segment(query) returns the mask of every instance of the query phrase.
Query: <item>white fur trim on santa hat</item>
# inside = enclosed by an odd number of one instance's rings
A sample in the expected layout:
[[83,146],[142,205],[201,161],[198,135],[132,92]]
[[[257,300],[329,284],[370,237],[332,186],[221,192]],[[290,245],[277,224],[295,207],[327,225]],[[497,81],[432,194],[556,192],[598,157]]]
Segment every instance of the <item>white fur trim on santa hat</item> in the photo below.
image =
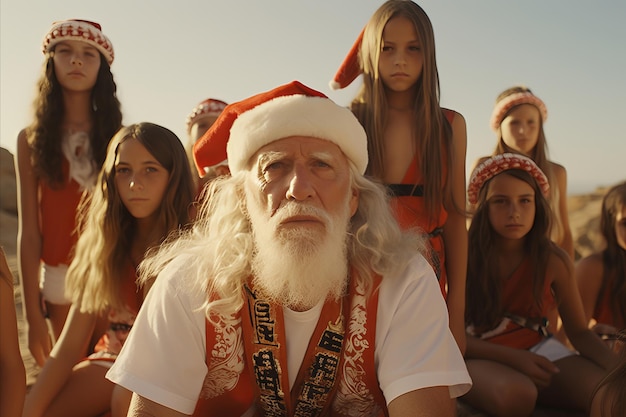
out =
[[342,88],[340,83],[334,80],[334,79],[329,82],[329,87],[333,90],[338,90]]
[[364,173],[368,162],[366,133],[356,118],[349,109],[339,106],[327,98],[302,95],[288,95],[269,100],[239,115],[231,127],[227,148],[227,152],[230,170],[233,174],[244,169],[252,156],[262,147],[274,141],[291,136],[305,136],[328,140],[338,145],[345,155],[355,166],[360,173]]

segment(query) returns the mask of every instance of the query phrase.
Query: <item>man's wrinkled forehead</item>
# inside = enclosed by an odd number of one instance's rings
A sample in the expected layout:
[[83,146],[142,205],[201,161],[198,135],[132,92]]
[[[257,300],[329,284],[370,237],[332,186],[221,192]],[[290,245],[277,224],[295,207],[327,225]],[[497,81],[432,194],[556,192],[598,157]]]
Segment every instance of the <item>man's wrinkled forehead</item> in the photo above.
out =
[[340,148],[335,144],[327,140],[309,137],[290,137],[277,140],[265,146],[258,150],[252,160],[260,164],[270,161],[295,158],[299,157],[328,162],[333,162],[347,163],[347,158]]

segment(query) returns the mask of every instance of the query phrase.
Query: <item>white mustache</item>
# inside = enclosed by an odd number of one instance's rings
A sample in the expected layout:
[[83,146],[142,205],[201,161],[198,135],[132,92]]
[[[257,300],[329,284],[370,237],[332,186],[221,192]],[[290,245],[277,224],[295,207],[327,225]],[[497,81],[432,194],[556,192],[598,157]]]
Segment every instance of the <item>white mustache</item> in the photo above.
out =
[[277,208],[273,217],[273,220],[278,224],[290,218],[297,216],[311,216],[319,219],[326,225],[330,224],[332,220],[329,214],[325,211],[321,209],[305,203],[300,203],[289,201]]

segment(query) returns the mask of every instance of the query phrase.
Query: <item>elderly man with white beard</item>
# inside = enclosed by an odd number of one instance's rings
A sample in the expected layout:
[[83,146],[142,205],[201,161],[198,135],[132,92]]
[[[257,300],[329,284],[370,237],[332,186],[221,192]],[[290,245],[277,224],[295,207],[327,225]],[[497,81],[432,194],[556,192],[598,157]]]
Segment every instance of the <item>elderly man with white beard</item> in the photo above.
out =
[[106,377],[134,393],[128,416],[432,416],[456,416],[454,399],[469,390],[471,381],[458,348],[448,328],[447,311],[433,271],[424,257],[426,241],[421,234],[401,231],[390,212],[385,188],[363,176],[368,161],[365,131],[348,109],[338,106],[321,93],[295,81],[228,106],[203,139],[213,147],[215,161],[228,159],[232,175],[212,181],[193,228],[166,242],[159,251],[150,255],[140,267],[142,280],[156,278],[121,353]]

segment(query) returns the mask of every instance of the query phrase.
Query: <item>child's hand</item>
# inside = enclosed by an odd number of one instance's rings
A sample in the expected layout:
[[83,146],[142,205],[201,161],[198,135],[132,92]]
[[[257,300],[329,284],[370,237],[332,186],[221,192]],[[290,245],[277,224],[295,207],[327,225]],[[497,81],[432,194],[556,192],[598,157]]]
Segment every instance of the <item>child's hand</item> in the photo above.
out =
[[550,385],[551,379],[554,374],[559,372],[559,369],[551,361],[544,357],[525,350],[517,350],[512,366],[529,377],[539,389],[545,388]]
[[592,330],[601,337],[606,338],[615,337],[618,331],[616,327],[606,324],[598,323],[593,326]]
[[32,320],[29,323],[29,333],[28,331],[29,349],[31,354],[39,366],[42,367],[49,356],[52,348],[52,344],[47,324],[45,318],[42,316],[40,320]]

